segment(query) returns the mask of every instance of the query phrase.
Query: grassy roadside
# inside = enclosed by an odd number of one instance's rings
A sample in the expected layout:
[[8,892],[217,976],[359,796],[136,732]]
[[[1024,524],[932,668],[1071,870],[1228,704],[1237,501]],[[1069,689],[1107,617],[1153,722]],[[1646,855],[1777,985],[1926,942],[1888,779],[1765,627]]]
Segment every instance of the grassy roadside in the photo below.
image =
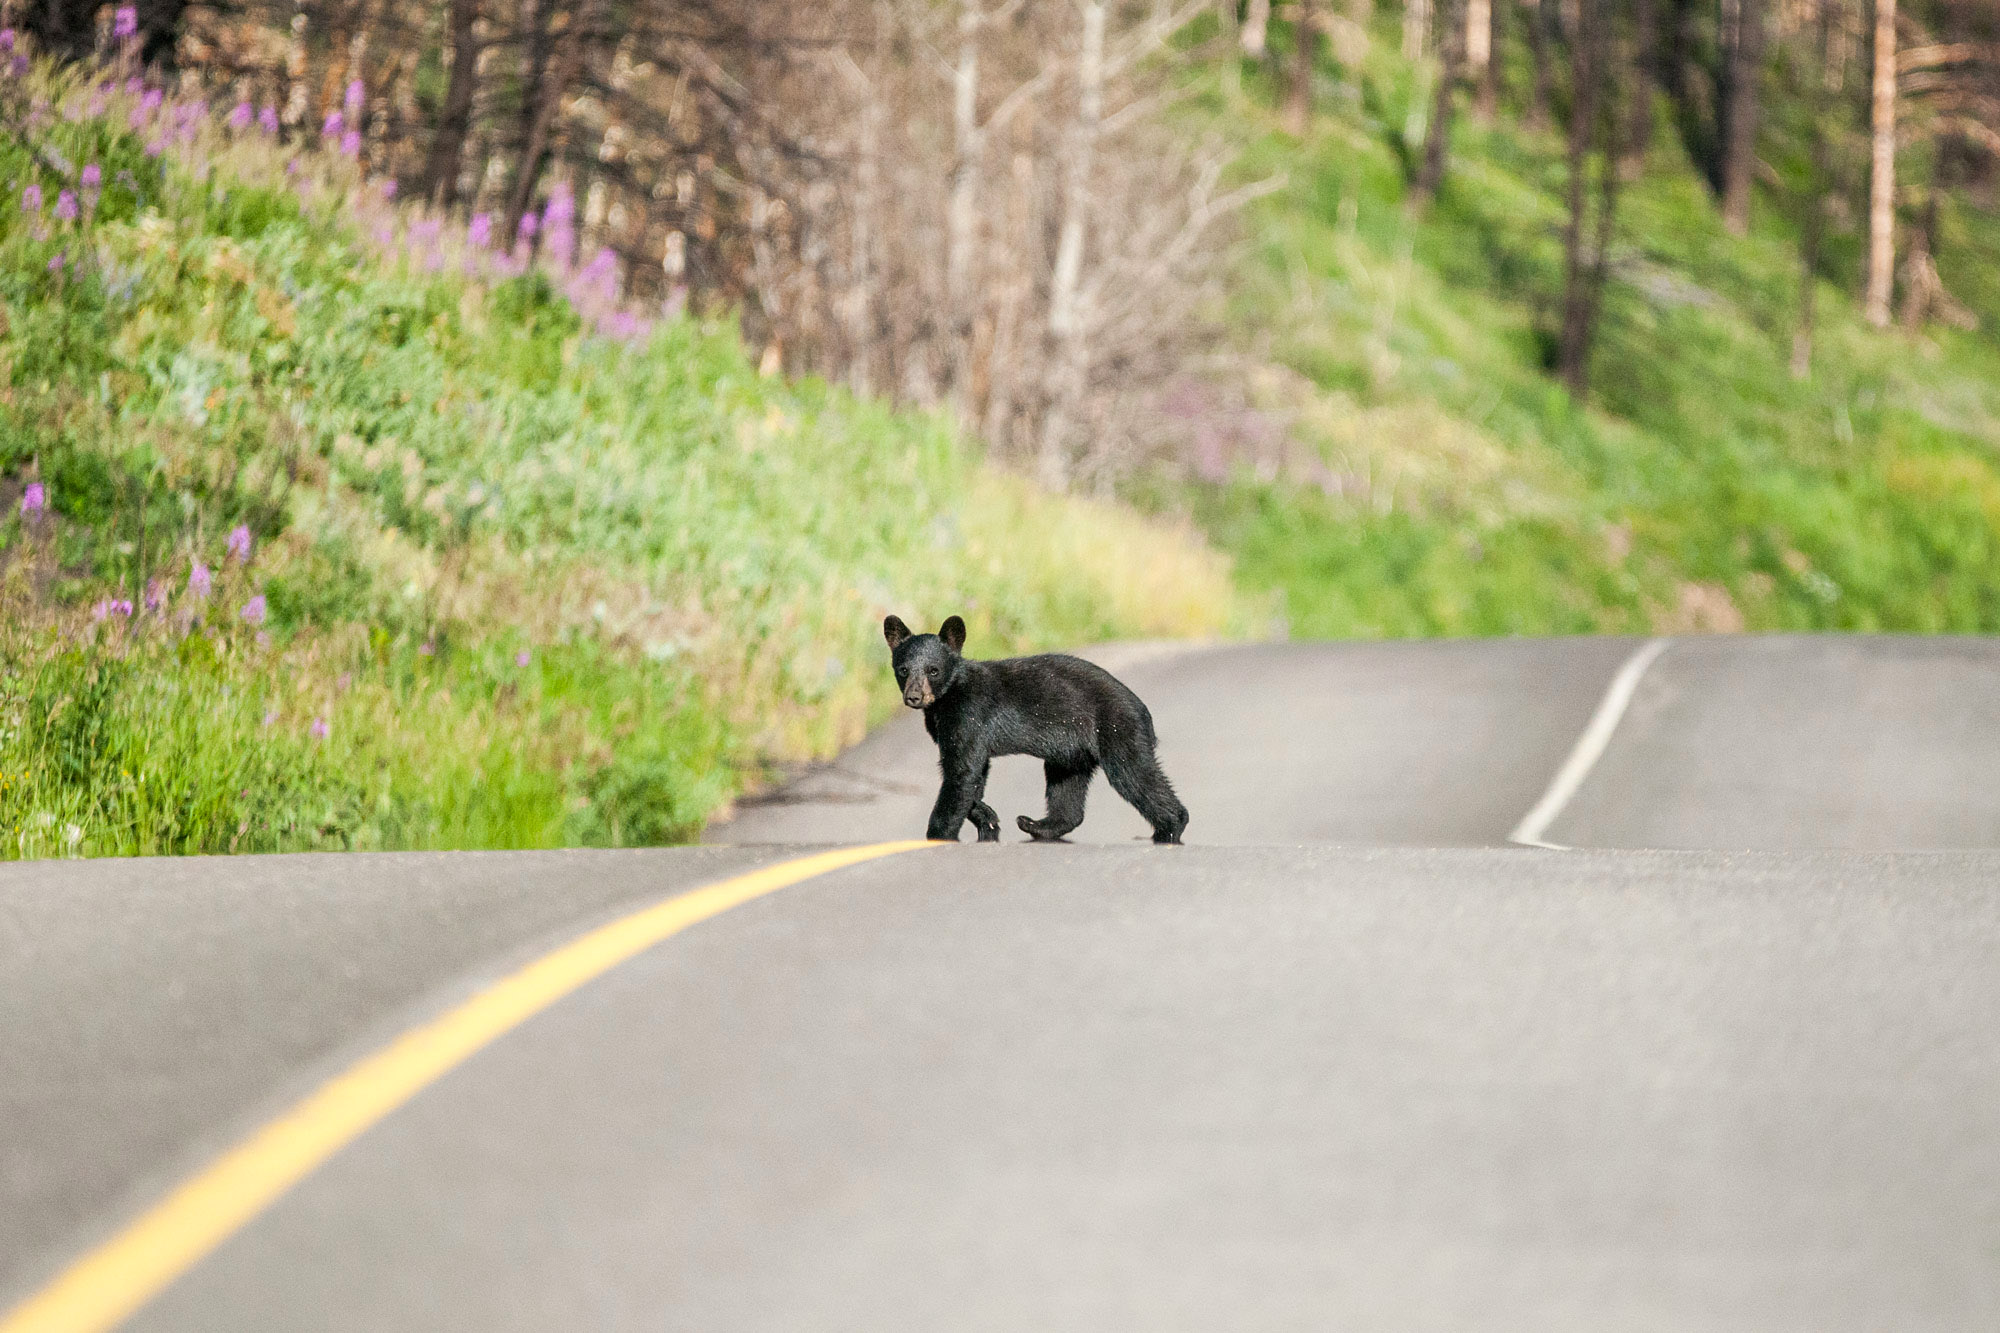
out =
[[[1832,229],[1820,291],[1820,337],[1810,380],[1793,380],[1788,367],[1798,283],[1793,220],[1775,189],[1760,196],[1749,237],[1732,237],[1663,118],[1645,174],[1627,191],[1590,404],[1575,404],[1547,372],[1560,283],[1563,165],[1557,137],[1462,115],[1445,190],[1421,224],[1405,218],[1399,145],[1417,103],[1416,75],[1383,25],[1362,68],[1322,66],[1317,123],[1302,143],[1277,129],[1271,87],[1252,73],[1244,102],[1228,107],[1212,73],[1199,81],[1193,121],[1242,145],[1246,175],[1286,172],[1290,186],[1250,212],[1250,250],[1227,317],[1266,369],[1235,402],[1209,405],[1207,483],[1178,498],[1235,559],[1243,583],[1284,597],[1293,634],[1324,637],[1748,629],[1994,631],[2000,623],[2000,230],[1977,211],[1948,209],[1939,260],[1947,283],[1982,318],[1983,330],[1873,331],[1847,296],[1862,253],[1855,223]],[[1795,170],[1782,124],[1768,134],[1765,153],[1782,179]]]
[[535,264],[492,250],[481,223],[454,229],[383,200],[337,151],[285,151],[259,129],[146,93],[96,89],[37,70],[0,88],[1,111],[27,131],[0,144],[0,855],[650,843],[683,839],[770,763],[830,753],[885,706],[878,618],[966,614],[982,653],[1125,636],[1215,633],[1241,621],[1225,566],[1193,533],[1094,502],[1051,497],[992,471],[939,420],[897,414],[823,385],[759,377],[729,328],[683,317],[649,323],[618,307],[607,262],[571,253],[564,214]]

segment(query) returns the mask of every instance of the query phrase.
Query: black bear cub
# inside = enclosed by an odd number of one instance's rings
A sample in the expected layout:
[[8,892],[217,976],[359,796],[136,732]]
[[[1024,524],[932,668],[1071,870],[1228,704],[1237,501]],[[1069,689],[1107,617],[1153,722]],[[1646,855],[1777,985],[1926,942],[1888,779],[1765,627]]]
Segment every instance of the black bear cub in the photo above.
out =
[[931,840],[956,841],[962,823],[972,821],[982,842],[999,840],[999,819],[982,798],[993,758],[1021,753],[1044,760],[1048,811],[1041,821],[1019,816],[1018,826],[1036,841],[1058,841],[1082,823],[1089,781],[1101,764],[1113,788],[1153,825],[1155,843],[1179,843],[1189,817],[1157,760],[1155,728],[1145,704],[1112,674],[1082,659],[1060,653],[984,662],[961,657],[967,630],[959,615],[948,617],[937,634],[913,634],[897,616],[887,616],[883,628],[905,704],[924,711],[926,729],[939,746],[943,782],[926,831]]

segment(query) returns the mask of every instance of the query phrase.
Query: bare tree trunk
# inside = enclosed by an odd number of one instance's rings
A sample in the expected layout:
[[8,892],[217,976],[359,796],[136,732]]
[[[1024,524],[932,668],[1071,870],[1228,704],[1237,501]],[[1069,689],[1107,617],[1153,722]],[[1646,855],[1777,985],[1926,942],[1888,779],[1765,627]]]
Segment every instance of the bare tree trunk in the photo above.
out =
[[450,34],[452,65],[446,95],[437,126],[428,149],[417,194],[445,207],[454,202],[477,89],[478,44],[477,34],[480,0],[452,0],[450,11]]
[[1241,32],[1241,48],[1246,56],[1261,62],[1266,56],[1270,10],[1270,0],[1248,0],[1246,19]]
[[1314,0],[1296,0],[1298,17],[1295,24],[1293,50],[1288,79],[1286,100],[1282,117],[1285,128],[1294,136],[1304,136],[1310,122],[1315,58],[1319,37],[1317,8]]
[[1425,139],[1421,164],[1407,196],[1407,204],[1416,213],[1423,212],[1434,198],[1445,174],[1456,91],[1462,75],[1463,52],[1462,25],[1452,21],[1451,0],[1443,0],[1440,11],[1441,66],[1435,90],[1433,107]]
[[514,235],[533,198],[547,154],[563,98],[582,67],[587,43],[598,34],[604,0],[586,0],[577,10],[572,11],[554,59],[539,88],[530,125],[518,159],[513,186],[508,200],[506,236]]
[[979,37],[982,20],[980,0],[961,0],[958,21],[959,49],[953,76],[954,162],[946,222],[946,289],[948,333],[948,367],[954,411],[961,420],[965,417],[970,373],[970,345],[974,318],[971,288],[974,246],[978,222],[978,188],[983,142],[977,115],[979,68]]
[[1609,17],[1600,11],[1606,0],[1586,0],[1580,8],[1574,63],[1575,87],[1568,138],[1568,220],[1564,234],[1565,278],[1558,370],[1573,396],[1580,400],[1587,396],[1590,357],[1611,229],[1611,210],[1616,198],[1615,153],[1604,153],[1599,185],[1599,209],[1594,228],[1590,224],[1589,168],[1593,149],[1597,142],[1609,62]]
[[1803,208],[1800,229],[1800,281],[1798,315],[1789,370],[1795,380],[1803,381],[1810,378],[1815,328],[1818,275],[1826,215],[1824,195],[1829,183],[1831,140],[1824,124],[1831,85],[1828,68],[1833,17],[1827,0],[1812,0],[1817,31],[1816,60],[1808,95],[1807,122],[1810,140],[1809,173],[1801,201]]
[[1082,306],[1081,270],[1090,203],[1094,156],[1102,120],[1106,0],[1078,0],[1082,31],[1077,65],[1078,103],[1066,142],[1064,210],[1051,285],[1049,328],[1055,346],[1048,408],[1044,417],[1040,454],[1040,473],[1045,484],[1058,489],[1070,480],[1069,431],[1086,386],[1088,371],[1088,313]]
[[1631,114],[1625,130],[1622,163],[1628,178],[1636,178],[1642,169],[1644,159],[1651,146],[1655,125],[1655,95],[1659,54],[1655,0],[1632,0],[1632,15],[1635,40]]
[[1529,105],[1526,116],[1527,123],[1534,128],[1546,127],[1549,119],[1551,99],[1552,73],[1548,42],[1546,5],[1553,0],[1522,0],[1521,12],[1526,24],[1526,33],[1533,65],[1533,79]]
[[1499,39],[1504,0],[1469,0],[1467,27],[1468,60],[1477,81],[1477,113],[1483,121],[1491,121],[1496,114],[1501,70]]
[[1723,165],[1723,221],[1733,235],[1747,233],[1756,157],[1765,25],[1763,0],[1735,0],[1736,22],[1730,45],[1728,84],[1725,115],[1727,131]]
[[1875,0],[1874,63],[1872,94],[1872,141],[1869,231],[1869,257],[1865,303],[1866,318],[1880,328],[1889,325],[1894,268],[1894,233],[1895,143],[1897,42],[1895,28],[1896,0]]
[[1413,60],[1420,59],[1428,45],[1433,0],[1405,0],[1403,28],[1403,54],[1405,59]]

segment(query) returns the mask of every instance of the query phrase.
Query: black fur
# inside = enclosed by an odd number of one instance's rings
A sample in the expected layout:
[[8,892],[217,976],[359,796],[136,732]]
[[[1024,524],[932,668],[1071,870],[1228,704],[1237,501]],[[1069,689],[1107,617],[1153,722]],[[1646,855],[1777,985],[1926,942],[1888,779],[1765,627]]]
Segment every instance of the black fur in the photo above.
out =
[[1155,843],[1179,843],[1189,817],[1157,760],[1155,728],[1145,704],[1127,687],[1097,665],[1060,653],[987,662],[963,658],[966,626],[955,614],[934,634],[914,634],[895,616],[886,617],[883,628],[905,704],[924,711],[926,729],[939,746],[943,782],[926,831],[932,840],[956,841],[962,823],[972,821],[981,841],[998,841],[999,819],[982,798],[992,758],[1021,753],[1044,760],[1048,809],[1041,821],[1019,816],[1018,826],[1036,841],[1058,841],[1082,823],[1090,779],[1101,765],[1114,789],[1153,825]]

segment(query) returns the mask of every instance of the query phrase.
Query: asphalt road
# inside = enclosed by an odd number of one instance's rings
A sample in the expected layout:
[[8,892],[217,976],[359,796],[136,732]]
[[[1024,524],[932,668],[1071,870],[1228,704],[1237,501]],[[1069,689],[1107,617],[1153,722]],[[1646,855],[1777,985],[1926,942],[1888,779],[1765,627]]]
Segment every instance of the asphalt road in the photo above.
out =
[[[1993,1329],[2000,1316],[2000,852],[2000,799],[1990,778],[2000,722],[2000,651],[1987,641],[1677,640],[1653,662],[1546,837],[1587,851],[1506,846],[1599,712],[1631,641],[1230,648],[1115,663],[1155,710],[1167,765],[1194,814],[1186,849],[1130,842],[1144,827],[1100,784],[1081,834],[1118,845],[932,848],[834,872],[735,908],[627,961],[494,1041],[348,1146],[141,1310],[135,1329]],[[0,1308],[29,1293],[175,1182],[365,1053],[592,925],[681,890],[830,843],[920,834],[936,770],[918,719],[906,716],[781,802],[754,806],[715,834],[747,845],[617,853],[289,858],[0,866]],[[988,796],[1004,817],[1040,810],[1039,773],[1019,760]]]

